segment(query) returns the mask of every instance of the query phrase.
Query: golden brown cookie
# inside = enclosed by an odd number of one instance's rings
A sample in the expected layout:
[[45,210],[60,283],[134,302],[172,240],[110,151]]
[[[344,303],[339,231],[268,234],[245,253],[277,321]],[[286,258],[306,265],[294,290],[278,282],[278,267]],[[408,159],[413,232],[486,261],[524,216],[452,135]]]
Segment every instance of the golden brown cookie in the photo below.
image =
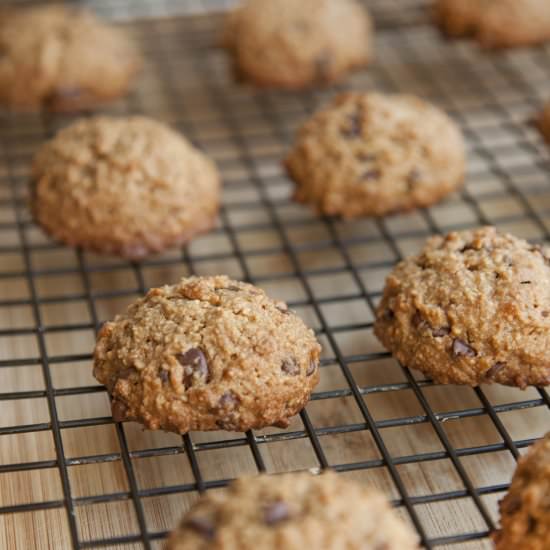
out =
[[405,95],[384,95],[377,93],[346,93],[340,95],[306,122],[298,132],[295,144],[285,160],[287,171],[296,184],[295,200],[310,204],[321,213],[349,218],[360,216],[381,216],[418,207],[431,205],[458,188],[463,182],[465,159],[463,139],[459,129],[442,111],[418,98]]
[[550,432],[543,439],[535,443],[519,461],[508,493],[500,503],[501,521],[501,529],[494,536],[496,550],[548,550],[550,546]]
[[211,228],[215,221],[219,205],[219,177],[214,164],[179,134],[161,123],[139,116],[120,118],[100,116],[81,120],[62,130],[50,141],[43,145],[35,156],[32,173],[33,177],[32,209],[35,220],[53,237],[71,246],[78,246],[102,253],[119,255],[131,259],[138,259],[171,246],[183,244],[196,234]]
[[438,23],[446,33],[452,36],[472,36],[485,48],[502,48],[537,44],[550,40],[550,2],[546,0],[437,0],[435,7],[435,16]]
[[95,352],[94,375],[108,390],[112,397],[112,409],[115,420],[138,420],[151,429],[161,429],[183,433],[193,430],[213,430],[222,429],[240,431],[274,425],[286,427],[290,418],[303,408],[319,378],[318,367],[320,348],[311,330],[283,303],[272,300],[261,290],[249,284],[234,281],[224,276],[186,278],[175,285],[152,289],[128,309],[127,313],[104,325],[98,336]]
[[298,473],[270,476],[265,475],[237,479],[223,491],[209,492],[198,501],[185,516],[168,541],[167,550],[362,550],[414,550],[418,548],[416,537],[408,526],[397,517],[382,494],[378,490],[353,483],[332,472],[320,474]]
[[126,93],[141,64],[140,55],[124,31],[101,22],[90,13],[84,10],[60,6],[42,6],[8,11],[0,17],[0,102],[10,108],[28,110],[42,107],[54,110],[69,111],[92,107],[97,103],[115,98]]
[[501,234],[490,226],[473,231],[453,232],[444,237],[437,236],[429,239],[422,252],[399,263],[387,279],[383,296],[376,313],[375,332],[382,343],[405,365],[423,372],[437,382],[472,385],[494,382],[524,388],[529,385],[550,385],[550,255],[549,251],[508,234]]
[[325,84],[339,80],[352,69],[367,64],[372,56],[372,26],[369,15],[356,0],[246,0],[242,6],[228,16],[224,36],[224,45],[233,53],[235,67],[240,77],[261,86],[297,89],[319,84]]

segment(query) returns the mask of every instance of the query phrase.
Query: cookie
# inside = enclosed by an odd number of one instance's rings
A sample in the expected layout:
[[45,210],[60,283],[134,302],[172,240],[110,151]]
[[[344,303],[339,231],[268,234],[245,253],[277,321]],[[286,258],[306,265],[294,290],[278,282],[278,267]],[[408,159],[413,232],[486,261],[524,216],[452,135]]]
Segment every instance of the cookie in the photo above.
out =
[[494,535],[494,539],[496,550],[547,550],[550,545],[550,431],[543,439],[535,443],[519,461],[508,493],[500,503],[501,523],[501,530]]
[[543,136],[546,141],[550,143],[550,100],[544,107],[536,123]]
[[342,550],[382,549],[387,550],[412,550],[418,548],[415,534],[394,513],[385,498],[378,490],[353,483],[332,472],[316,475],[296,473],[273,476],[263,475],[238,479],[221,491],[207,493],[191,508],[169,539],[166,550],[280,550]]
[[422,252],[399,263],[387,279],[382,299],[377,309],[374,330],[381,342],[405,365],[423,372],[437,382],[476,386],[482,383],[497,383],[524,388],[530,385],[550,385],[550,251],[508,234],[498,233],[492,226],[471,231],[453,232],[444,237],[437,236],[429,239]]
[[233,55],[235,68],[239,77],[259,86],[296,89],[338,81],[354,68],[368,64],[372,56],[372,25],[369,15],[356,0],[299,0],[247,0],[242,7],[228,15],[223,42]]
[[345,93],[338,96],[327,106],[318,112],[298,130],[295,144],[285,161],[288,174],[296,183],[295,200],[312,205],[319,213],[350,218],[361,216],[380,216],[433,204],[458,188],[463,182],[465,163],[464,143],[461,133],[454,123],[439,109],[413,96],[372,93]]
[[183,244],[196,234],[210,228],[215,222],[219,205],[219,178],[215,165],[179,134],[159,122],[140,116],[117,118],[99,116],[81,120],[64,129],[38,150],[33,163],[32,209],[35,220],[54,238],[71,246],[79,246],[99,253],[114,254],[131,259],[139,259],[170,246]]
[[283,303],[272,300],[261,290],[249,284],[234,281],[224,276],[183,278],[178,284],[150,290],[147,295],[130,306],[127,313],[104,325],[99,333],[95,350],[94,375],[108,390],[112,398],[113,417],[118,421],[125,419],[141,421],[148,428],[185,433],[191,430],[224,430],[240,431],[274,425],[286,428],[290,418],[303,408],[319,378],[318,368],[320,349],[312,331]]
[[0,19],[0,103],[12,109],[33,110],[40,108],[62,111],[70,111],[92,107],[97,103],[113,99],[126,93],[141,64],[140,55],[124,31],[101,22],[90,13],[84,10],[60,6],[44,6],[8,11]]
[[437,0],[435,7],[435,17],[437,22],[446,33],[451,36],[473,36],[482,47],[489,48],[500,48],[524,46],[537,44],[550,40],[550,3],[546,0]]

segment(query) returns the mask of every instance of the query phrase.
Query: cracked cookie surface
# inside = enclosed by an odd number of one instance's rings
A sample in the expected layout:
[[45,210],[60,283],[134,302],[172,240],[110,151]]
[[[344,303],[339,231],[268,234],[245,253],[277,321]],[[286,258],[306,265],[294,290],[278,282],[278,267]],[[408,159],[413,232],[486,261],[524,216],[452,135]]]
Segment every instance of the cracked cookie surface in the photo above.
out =
[[298,130],[295,144],[285,160],[287,171],[296,184],[295,200],[312,205],[320,213],[350,218],[361,216],[381,216],[418,207],[431,205],[458,188],[463,182],[465,159],[463,138],[460,131],[447,115],[437,108],[416,97],[403,95],[385,95],[377,93],[345,93],[338,96],[324,108],[319,111]]
[[324,84],[339,80],[353,68],[367,64],[372,56],[372,26],[368,12],[355,0],[249,0],[228,16],[223,41],[234,57],[234,64],[239,77],[261,86],[297,89],[317,84]]
[[444,31],[451,36],[472,36],[485,48],[501,48],[532,45],[550,40],[550,3],[546,0],[437,0],[435,7],[435,18]]
[[547,550],[550,546],[550,432],[544,438],[533,444],[527,453],[519,461],[510,486],[508,493],[500,503],[501,521],[501,529],[494,536],[496,550],[520,549],[525,550]]
[[499,233],[491,226],[472,231],[454,232],[444,237],[437,236],[428,240],[422,252],[399,263],[387,278],[383,296],[376,313],[375,332],[382,343],[405,365],[423,372],[437,382],[473,385],[492,382],[524,388],[530,385],[550,385],[550,254],[548,250],[508,234]]
[[317,475],[298,473],[270,476],[265,475],[238,479],[222,491],[206,493],[185,516],[168,541],[167,550],[298,550],[307,549],[330,550],[413,550],[418,548],[415,534],[394,512],[384,496],[376,489],[356,484],[332,472]]
[[41,146],[33,162],[32,208],[34,219],[54,238],[72,246],[79,246],[101,253],[118,255],[131,259],[138,259],[171,246],[183,244],[196,234],[211,228],[215,222],[219,206],[220,183],[217,169],[211,161],[174,130],[154,120],[139,116],[120,118],[99,116],[78,121],[59,132],[53,139]]
[[190,430],[224,430],[241,431],[273,425],[286,428],[290,419],[304,407],[312,390],[319,380],[319,346],[312,331],[284,303],[272,300],[259,288],[222,276],[212,277],[189,277],[177,284],[153,289],[143,298],[131,305],[126,313],[105,324],[98,335],[94,358],[94,375],[108,390],[112,398],[113,417],[117,420],[137,420],[149,428],[185,433]]
[[71,111],[92,107],[97,103],[115,98],[126,93],[141,64],[141,56],[125,31],[100,21],[88,11],[60,6],[44,6],[22,9],[8,10],[0,15],[0,102],[13,109],[34,110],[42,107],[52,110]]

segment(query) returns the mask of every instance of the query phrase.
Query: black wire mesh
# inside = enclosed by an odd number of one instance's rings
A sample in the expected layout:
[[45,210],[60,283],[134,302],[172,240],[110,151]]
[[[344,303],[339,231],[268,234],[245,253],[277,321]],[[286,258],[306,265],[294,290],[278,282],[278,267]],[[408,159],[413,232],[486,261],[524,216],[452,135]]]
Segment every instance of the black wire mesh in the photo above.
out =
[[[520,452],[550,426],[550,398],[544,389],[517,390],[499,387],[463,388],[439,386],[396,364],[372,335],[373,308],[380,296],[385,275],[400,258],[417,248],[431,234],[489,223],[535,241],[550,241],[549,151],[528,121],[550,90],[550,48],[544,47],[495,55],[480,54],[472,43],[444,41],[428,22],[426,2],[370,1],[378,23],[378,62],[352,78],[347,87],[417,93],[445,108],[462,126],[470,148],[466,189],[440,205],[404,216],[348,222],[318,217],[289,200],[291,186],[279,163],[299,122],[338,90],[332,89],[296,94],[256,91],[233,83],[225,53],[215,47],[221,16],[142,20],[129,25],[148,58],[142,80],[131,96],[104,110],[111,113],[142,112],[174,125],[216,160],[226,181],[219,227],[182,250],[174,250],[138,264],[69,249],[48,240],[31,222],[26,202],[29,165],[35,149],[71,116],[0,114],[0,522],[0,548],[159,548],[168,530],[201,491],[218,489],[238,474],[332,467],[343,474],[379,486],[417,530],[425,547],[489,548],[488,533],[497,525],[496,501],[503,495]],[[208,274],[220,272],[252,281],[292,306],[316,331],[323,345],[322,380],[310,403],[286,431],[271,429],[241,434],[219,432],[184,435],[143,432],[135,424],[113,424],[105,391],[92,380],[90,364],[95,329],[147,289],[191,273]],[[103,15],[131,14],[148,3],[111,0],[100,5]]]

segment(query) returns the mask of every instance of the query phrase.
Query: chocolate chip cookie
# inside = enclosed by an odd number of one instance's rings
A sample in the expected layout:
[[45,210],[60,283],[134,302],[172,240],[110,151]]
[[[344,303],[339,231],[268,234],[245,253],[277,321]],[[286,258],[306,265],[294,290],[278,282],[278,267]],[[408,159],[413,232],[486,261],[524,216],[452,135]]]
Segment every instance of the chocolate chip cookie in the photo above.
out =
[[526,455],[519,460],[509,491],[500,503],[501,521],[501,530],[494,535],[496,550],[547,550],[550,546],[550,432],[544,438],[533,445]]
[[160,123],[144,117],[113,118],[100,116],[81,120],[62,130],[50,141],[43,145],[36,155],[33,165],[32,209],[35,220],[54,238],[72,246],[78,246],[101,253],[114,254],[131,259],[138,259],[167,247],[184,243],[197,233],[207,230],[215,223],[219,202],[219,176],[213,163],[189,143],[184,137]]
[[101,383],[105,384],[112,398],[112,412],[115,420],[138,420],[150,429],[161,429],[182,433],[192,430],[224,430],[241,431],[273,425],[286,428],[290,418],[303,408],[319,378],[318,368],[320,349],[312,331],[283,303],[272,300],[261,290],[249,284],[234,281],[224,276],[185,278],[175,285],[152,289],[147,295],[130,306],[127,313],[104,325],[99,333],[95,350],[94,375]]
[[88,11],[62,6],[43,6],[8,11],[0,16],[0,103],[12,109],[33,110],[42,107],[53,110],[69,111],[92,107],[97,103],[115,98],[126,93],[141,64],[140,54],[124,30],[110,26],[100,21]]
[[500,48],[532,45],[550,40],[550,3],[546,0],[437,0],[435,7],[435,18],[444,31],[451,36],[473,36],[484,48]]
[[416,538],[408,526],[395,515],[385,498],[378,490],[350,482],[333,472],[317,475],[298,473],[270,476],[265,475],[237,479],[224,490],[204,495],[184,517],[168,541],[167,550],[257,550],[298,550],[313,549],[320,550],[361,549],[413,550],[418,548]]
[[296,183],[295,200],[313,205],[320,213],[351,218],[359,216],[381,216],[418,207],[431,205],[458,188],[463,183],[465,160],[464,145],[461,133],[449,117],[437,108],[416,97],[403,95],[384,95],[377,93],[346,93],[338,96],[326,107],[315,114],[298,132],[296,142],[286,159],[285,164],[289,175]]
[[356,0],[271,0],[247,0],[242,6],[228,16],[223,41],[234,57],[234,65],[239,77],[260,86],[298,89],[318,84],[325,84],[339,80],[352,69],[367,64],[372,56],[372,27],[369,15]]
[[437,382],[472,385],[494,382],[524,388],[529,385],[550,385],[550,251],[508,234],[499,233],[490,226],[472,231],[453,232],[444,237],[437,236],[429,239],[422,252],[399,263],[387,279],[383,296],[376,313],[375,332],[382,343],[405,365],[423,372]]

